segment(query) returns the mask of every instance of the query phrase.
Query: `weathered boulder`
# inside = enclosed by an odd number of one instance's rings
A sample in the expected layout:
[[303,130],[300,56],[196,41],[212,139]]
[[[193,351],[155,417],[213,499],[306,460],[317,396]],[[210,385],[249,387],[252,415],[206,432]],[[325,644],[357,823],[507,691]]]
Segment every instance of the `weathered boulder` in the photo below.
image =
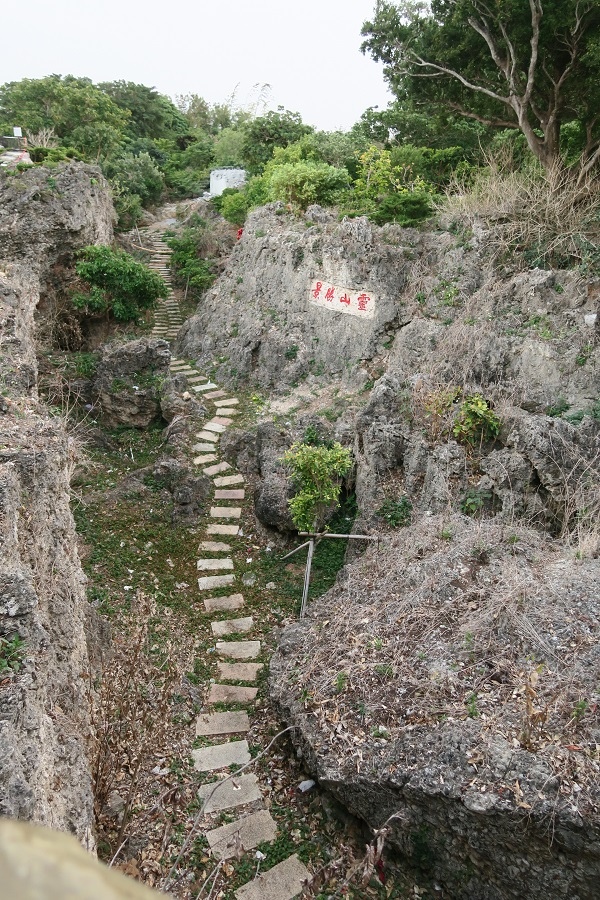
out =
[[103,347],[101,359],[98,364],[93,387],[104,423],[109,427],[121,425],[143,429],[161,416],[160,390],[162,382],[168,375],[171,356],[168,343],[161,339],[141,338],[123,344],[111,343]]
[[270,667],[270,691],[284,720],[298,729],[291,733],[308,771],[348,809],[376,830],[388,824],[387,861],[455,900],[546,900],[591,900],[596,896],[600,854],[600,785],[596,747],[600,738],[597,673],[600,669],[600,559],[579,561],[538,533],[512,523],[510,527],[448,514],[430,517],[388,536],[349,565],[335,587],[310,607],[307,619],[284,629]]

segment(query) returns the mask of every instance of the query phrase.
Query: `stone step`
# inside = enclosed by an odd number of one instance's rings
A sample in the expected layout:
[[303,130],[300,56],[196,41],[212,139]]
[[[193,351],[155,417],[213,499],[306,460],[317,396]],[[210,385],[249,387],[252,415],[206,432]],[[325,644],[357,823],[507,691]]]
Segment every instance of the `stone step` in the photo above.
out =
[[197,465],[204,465],[207,463],[212,462],[218,459],[218,456],[214,454],[202,454],[194,458],[193,462]]
[[170,370],[173,371],[185,373],[186,372],[191,372],[196,371],[192,367],[187,364],[183,363],[175,363],[171,362],[170,366]]
[[231,642],[217,642],[216,647],[217,651],[220,655],[237,659],[252,659],[259,655],[261,648],[261,641],[233,641]]
[[247,803],[258,801],[262,799],[256,775],[252,773],[229,779],[223,782],[219,781],[201,785],[198,791],[198,796],[201,801],[206,801],[202,811],[207,813],[225,810],[241,806]]
[[232,467],[227,463],[223,462],[218,464],[217,466],[210,466],[210,468],[204,470],[204,475],[217,475],[221,472],[225,472]]
[[216,416],[207,424],[216,424],[220,425],[224,427],[231,425],[233,421],[232,419],[220,416]]
[[204,424],[203,429],[207,431],[211,431],[219,434],[225,432],[226,426],[214,421],[214,419]]
[[259,688],[217,684],[211,684],[207,702],[210,704],[219,703],[250,703],[255,700]]
[[308,870],[295,854],[282,862],[274,866],[269,870],[235,891],[236,900],[290,900],[303,892],[303,886],[311,881],[311,876]]
[[215,402],[215,406],[219,407],[226,406],[234,406],[239,404],[239,400],[235,398],[231,398],[233,399],[221,400]]
[[213,590],[211,589],[232,585],[235,581],[236,576],[233,574],[223,575],[207,576],[198,578],[198,586],[199,590]]
[[226,408],[220,408],[219,407],[218,412],[224,416],[231,417],[237,415],[240,411],[236,409]]
[[238,619],[225,620],[210,623],[213,635],[217,637],[221,637],[230,634],[247,632],[251,630],[254,625],[252,616]]
[[206,376],[198,375],[197,376],[189,377],[187,381],[191,384],[203,382],[205,382],[208,380]]
[[214,496],[215,499],[240,500],[245,499],[245,490],[216,490]]
[[239,526],[235,525],[226,525],[212,524],[207,526],[207,534],[220,535],[236,536],[239,531]]
[[[219,389],[219,390],[214,391],[205,395],[208,399],[214,400],[214,399],[219,397],[224,396],[225,392]],[[214,384],[213,387],[215,386]]]
[[215,858],[225,860],[237,856],[241,852],[252,850],[262,843],[272,841],[276,838],[277,828],[276,824],[268,810],[260,810],[249,815],[210,831],[205,834],[212,854]]
[[243,510],[239,507],[215,507],[210,507],[210,518],[234,518],[239,519]]
[[224,569],[225,570],[233,570],[234,568],[233,560],[230,558],[224,558],[220,559],[216,558],[210,558],[208,559],[201,559],[197,560],[197,570],[202,571],[212,571]]
[[[222,476],[214,478],[214,484],[219,487],[236,484],[241,484],[245,482],[244,477],[240,474],[236,474],[234,475]],[[207,471],[209,470],[205,470],[205,474],[213,474]]]
[[214,736],[224,734],[232,734],[245,732],[249,730],[250,725],[247,711],[232,711],[200,715],[196,722],[196,736]]
[[263,668],[263,664],[249,663],[227,663],[219,661],[217,663],[219,671],[219,678],[226,680],[247,681],[256,681],[257,676],[259,671]]
[[197,453],[208,452],[214,451],[215,449],[214,445],[210,443],[198,443],[192,447],[193,452]]
[[[202,385],[197,385],[193,386],[193,390],[197,392],[212,391],[217,386],[210,381]],[[209,394],[205,395],[210,398]]]
[[243,765],[250,761],[251,757],[249,751],[247,740],[241,740],[194,750],[191,751],[195,770],[203,772],[216,770],[228,767],[233,764]]
[[199,548],[198,547],[199,552],[229,552],[231,549],[230,545],[222,542],[204,541],[200,543]]
[[210,441],[215,443],[219,440],[220,436],[210,431],[202,431],[198,432],[196,436],[202,440]]
[[242,594],[234,594],[226,596],[204,598],[204,605],[207,613],[229,611],[237,610],[244,606],[244,598]]

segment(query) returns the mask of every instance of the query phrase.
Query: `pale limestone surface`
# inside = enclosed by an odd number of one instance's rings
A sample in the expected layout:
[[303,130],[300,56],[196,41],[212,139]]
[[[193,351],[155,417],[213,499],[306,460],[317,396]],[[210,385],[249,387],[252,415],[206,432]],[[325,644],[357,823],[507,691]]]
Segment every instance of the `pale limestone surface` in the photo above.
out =
[[252,774],[236,776],[223,782],[217,782],[201,785],[198,791],[200,801],[207,800],[204,810],[206,813],[228,809],[241,806],[247,803],[258,801],[262,799],[256,775]]
[[234,892],[237,900],[290,900],[301,893],[305,884],[311,881],[311,877],[309,871],[295,854]]
[[194,761],[194,767],[197,771],[206,772],[228,767],[233,764],[244,765],[251,760],[247,740],[234,741],[223,744],[192,750],[191,755]]
[[259,810],[259,811],[206,833],[206,837],[211,849],[212,855],[219,859],[227,859],[236,855],[239,850],[247,851],[253,849],[263,842],[275,840],[277,830],[276,824],[268,810]]
[[196,736],[211,736],[225,734],[233,734],[248,731],[250,726],[247,711],[229,711],[209,714],[203,714],[199,716],[196,722]]
[[242,594],[234,594],[228,596],[204,598],[204,602],[205,608],[208,613],[215,611],[228,611],[240,609],[244,604],[244,599]]
[[232,641],[230,642],[217,642],[216,647],[219,654],[236,659],[252,659],[259,655],[261,648],[261,641]]

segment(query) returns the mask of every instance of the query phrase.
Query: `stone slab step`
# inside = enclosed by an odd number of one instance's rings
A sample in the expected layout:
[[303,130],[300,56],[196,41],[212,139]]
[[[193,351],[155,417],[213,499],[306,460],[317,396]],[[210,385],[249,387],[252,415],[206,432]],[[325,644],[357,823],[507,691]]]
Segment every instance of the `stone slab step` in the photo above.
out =
[[214,454],[202,454],[194,458],[193,462],[197,465],[204,465],[207,463],[213,462],[218,459],[218,456]]
[[204,424],[203,430],[210,431],[217,433],[222,433],[226,430],[226,426],[218,423],[214,419]]
[[226,525],[212,524],[207,526],[207,534],[218,535],[232,536],[236,536],[239,531],[239,526],[235,525]]
[[277,827],[275,822],[268,810],[261,810],[247,816],[208,832],[205,835],[210,847],[212,855],[216,858],[224,860],[237,856],[239,852],[249,851],[257,847],[260,843],[273,841],[276,837]]
[[217,407],[230,406],[234,406],[239,404],[239,400],[235,398],[227,399],[220,400],[214,404]]
[[[224,391],[220,389],[210,393],[207,393],[205,396],[209,399],[213,400],[216,398],[221,397],[225,395]],[[212,386],[215,387],[215,385]]]
[[232,734],[245,732],[249,730],[250,726],[248,715],[246,711],[232,711],[230,712],[221,712],[210,714],[203,714],[199,716],[196,722],[196,736],[212,736],[224,734]]
[[188,364],[181,362],[173,362],[173,360],[170,364],[170,370],[180,372],[195,372],[196,370]]
[[208,559],[199,559],[197,562],[197,570],[202,571],[213,571],[222,569],[227,570],[233,570],[234,567],[233,560],[229,558],[224,558],[220,559],[216,558],[210,558]]
[[198,443],[192,447],[192,451],[197,453],[206,452],[211,452],[215,450],[214,444],[209,443]]
[[232,419],[221,416],[215,416],[211,421],[211,423],[217,424],[221,425],[225,427],[231,425],[233,421]]
[[232,585],[235,581],[235,574],[228,574],[226,575],[207,576],[198,578],[198,586],[199,590],[213,590],[211,589]]
[[222,542],[208,541],[204,541],[200,543],[199,548],[198,547],[199,552],[229,552],[231,549],[230,545]]
[[216,442],[220,439],[220,435],[216,434],[211,431],[200,431],[196,436],[202,440],[212,442]]
[[259,655],[261,648],[261,641],[233,641],[231,642],[217,642],[216,647],[217,651],[220,655],[236,659],[252,659]]
[[235,594],[226,596],[204,598],[204,605],[207,613],[217,612],[232,611],[237,610],[244,606],[244,598],[242,594]]
[[269,870],[235,891],[236,900],[290,900],[303,892],[303,886],[311,881],[311,876],[308,870],[295,854],[282,862],[274,866]]
[[215,499],[224,499],[241,500],[245,498],[245,490],[224,490],[216,490],[214,496]]
[[224,415],[229,417],[237,415],[239,412],[239,410],[228,408],[220,408],[218,411]]
[[239,507],[211,507],[210,512],[210,516],[213,518],[241,518],[242,509]]
[[[206,383],[201,385],[194,385],[193,390],[197,392],[212,391],[212,389],[216,388],[215,384],[211,382]],[[207,396],[211,396],[208,393]]]
[[257,801],[262,799],[256,775],[251,773],[229,779],[223,782],[215,782],[201,785],[198,791],[199,800],[207,802],[203,809],[205,813],[219,811],[238,807],[248,803]]
[[252,616],[238,619],[224,620],[211,623],[211,628],[214,636],[219,637],[230,634],[247,632],[251,630],[254,625]]
[[227,663],[219,661],[217,663],[219,671],[219,678],[227,680],[246,681],[256,681],[257,676],[259,671],[263,668],[263,664],[249,663]]
[[[245,482],[244,477],[240,474],[234,474],[236,475],[223,476],[215,478],[214,481],[215,486],[221,487],[229,485],[237,484],[241,484]],[[205,473],[209,475],[208,470],[205,470]]]
[[204,376],[200,375],[196,375],[188,378],[188,382],[191,384],[206,382],[208,379]]
[[191,751],[195,770],[203,772],[225,768],[233,764],[244,765],[251,759],[247,741],[241,740],[194,750]]
[[204,470],[204,474],[212,476],[217,474],[231,469],[231,465],[226,462],[222,462],[217,465],[212,466]]
[[256,699],[258,688],[218,684],[211,684],[207,702],[210,704],[219,703],[250,703]]

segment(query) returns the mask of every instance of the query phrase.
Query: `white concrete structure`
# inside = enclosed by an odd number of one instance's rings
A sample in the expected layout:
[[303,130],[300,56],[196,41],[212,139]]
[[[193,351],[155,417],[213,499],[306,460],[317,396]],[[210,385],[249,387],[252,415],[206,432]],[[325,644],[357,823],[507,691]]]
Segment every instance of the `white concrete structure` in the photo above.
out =
[[242,169],[231,167],[212,170],[210,174],[210,185],[209,192],[211,196],[220,196],[226,188],[240,188],[246,183],[246,172]]

